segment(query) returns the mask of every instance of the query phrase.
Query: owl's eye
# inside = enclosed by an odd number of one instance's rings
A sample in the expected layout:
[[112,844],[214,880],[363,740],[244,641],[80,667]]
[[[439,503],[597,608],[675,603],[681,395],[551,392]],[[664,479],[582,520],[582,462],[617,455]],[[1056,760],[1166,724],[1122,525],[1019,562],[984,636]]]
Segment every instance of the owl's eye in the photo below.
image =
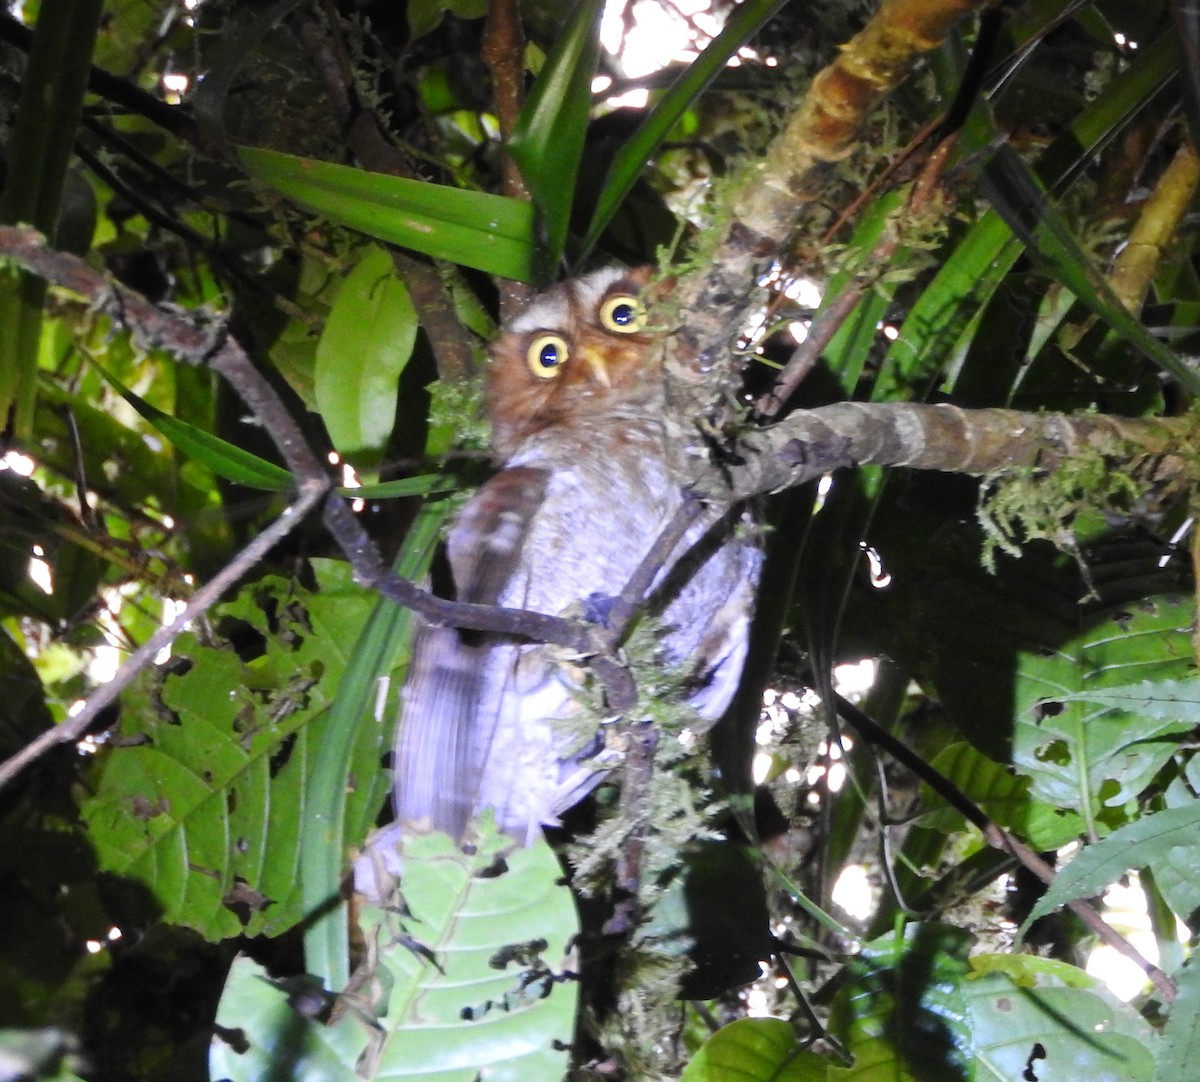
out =
[[623,294],[616,294],[605,299],[599,308],[599,319],[602,326],[611,332],[623,334],[636,333],[644,327],[644,311],[641,304],[635,296]]
[[559,370],[569,357],[569,348],[565,339],[558,335],[547,333],[537,335],[530,343],[526,355],[528,366],[535,376],[544,379],[552,378],[558,375]]

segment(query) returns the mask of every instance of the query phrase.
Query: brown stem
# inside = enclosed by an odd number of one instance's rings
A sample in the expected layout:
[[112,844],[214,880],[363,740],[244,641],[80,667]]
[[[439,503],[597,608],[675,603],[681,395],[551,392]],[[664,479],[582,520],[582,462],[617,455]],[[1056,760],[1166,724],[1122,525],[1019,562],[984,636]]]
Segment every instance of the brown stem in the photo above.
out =
[[633,620],[643,605],[655,579],[690,527],[704,512],[706,505],[700,500],[685,491],[683,502],[662,530],[618,596],[608,615],[607,626],[603,639],[613,650],[625,637]]
[[[858,274],[834,301],[814,319],[803,342],[796,349],[769,392],[762,396],[756,405],[757,413],[764,418],[771,418],[777,415],[808,373],[816,366],[821,354],[861,299],[890,264],[901,238],[900,222],[893,220],[886,225],[881,237],[862,264],[870,270]],[[905,213],[920,214],[924,212],[936,191],[953,143],[952,137],[942,141],[925,160]]]
[[[979,830],[989,845],[1011,855],[1047,885],[1054,881],[1055,872],[1040,856],[992,820],[951,781],[848,700],[835,694],[837,713],[864,739],[881,748],[908,769]],[[1166,1002],[1173,1002],[1176,995],[1175,985],[1165,973],[1145,958],[1123,937],[1104,921],[1101,915],[1085,902],[1076,900],[1066,904],[1097,937],[1134,962],[1146,973]]]
[[[595,627],[536,612],[450,602],[434,597],[388,569],[372,541],[342,498],[330,490],[330,477],[277,393],[258,371],[235,340],[192,323],[180,315],[156,307],[138,294],[106,279],[77,256],[48,249],[42,236],[28,227],[1,226],[0,252],[18,265],[87,299],[95,308],[110,315],[116,323],[131,330],[138,341],[163,348],[185,363],[209,365],[230,382],[275,444],[302,493],[328,494],[323,518],[354,569],[358,581],[422,615],[430,623],[506,634],[567,647],[588,657],[606,652]],[[613,701],[624,702],[630,697],[628,676],[614,662],[593,667]],[[290,531],[294,515],[282,519]]]
[[[524,37],[518,0],[490,0],[480,56],[491,74],[493,101],[502,139],[506,144],[514,129],[524,100]],[[529,287],[521,283],[504,280],[499,283],[501,321],[505,322],[527,305],[531,295]],[[513,198],[528,201],[531,196],[516,164],[508,154],[502,155],[503,193]]]

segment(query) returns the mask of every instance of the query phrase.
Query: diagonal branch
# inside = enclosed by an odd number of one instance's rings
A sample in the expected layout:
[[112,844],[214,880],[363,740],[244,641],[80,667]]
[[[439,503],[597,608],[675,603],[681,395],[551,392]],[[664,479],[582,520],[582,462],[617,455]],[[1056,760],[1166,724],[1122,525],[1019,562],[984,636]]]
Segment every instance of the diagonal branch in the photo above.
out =
[[296,500],[210,580],[198,589],[172,621],[159,627],[144,644],[130,654],[111,679],[93,691],[82,708],[65,721],[44,732],[0,765],[0,788],[12,780],[19,772],[53,747],[81,739],[102,710],[114,702],[119,694],[132,683],[139,673],[153,663],[159,652],[169,645],[263,559],[325,496],[327,484],[310,482],[301,485]]
[[[48,248],[42,235],[27,227],[4,226],[0,228],[0,255],[54,284],[78,294],[121,326],[129,328],[140,344],[164,349],[186,364],[207,364],[229,381],[271,438],[296,481],[301,498],[262,534],[273,543],[290,531],[300,515],[325,498],[324,521],[353,567],[358,581],[417,613],[436,626],[454,626],[499,633],[562,646],[586,656],[606,654],[605,646],[594,626],[532,611],[451,602],[438,598],[391,571],[345,501],[333,490],[329,475],[284,403],[235,340],[218,330],[196,325],[180,314],[158,308],[136,292],[108,280],[78,257]],[[221,575],[219,589],[205,588],[201,601],[186,609],[186,620],[202,615],[271,546],[250,548]],[[614,702],[626,702],[630,695],[630,678],[612,659],[599,658],[596,672]],[[138,652],[123,669],[122,683],[110,691],[103,688],[94,693],[106,705],[182,628],[176,623],[174,633],[151,650]],[[40,746],[22,757],[13,774],[46,749]],[[75,738],[60,727],[62,734],[50,739],[46,747]],[[88,707],[88,721],[101,707]]]
[[[923,781],[969,822],[979,830],[989,845],[1012,856],[1048,886],[1054,879],[1055,871],[1040,856],[994,821],[950,780],[934,768],[865,713],[840,695],[835,695],[837,713],[863,738],[881,748]],[[1167,1003],[1173,1002],[1177,992],[1174,982],[1160,969],[1148,960],[1124,937],[1104,921],[1101,915],[1085,901],[1077,899],[1066,904],[1097,937],[1141,968]]]
[[988,6],[990,0],[886,0],[861,32],[844,46],[835,60],[816,75],[800,107],[732,200],[729,217],[714,250],[705,252],[705,270],[680,279],[681,309],[691,314],[689,334],[677,342],[678,355],[685,364],[703,371],[731,354],[731,337],[742,324],[747,298],[770,258],[777,254],[793,231],[803,208],[819,191],[830,167],[850,154],[862,124],[883,99],[898,87],[928,52],[938,46],[961,18]]

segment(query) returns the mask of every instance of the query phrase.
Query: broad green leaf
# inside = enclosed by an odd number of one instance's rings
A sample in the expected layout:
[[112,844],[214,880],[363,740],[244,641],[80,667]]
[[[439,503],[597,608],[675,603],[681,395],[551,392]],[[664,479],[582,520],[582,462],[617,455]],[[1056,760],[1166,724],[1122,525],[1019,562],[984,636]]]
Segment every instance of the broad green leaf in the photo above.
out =
[[639,127],[617,152],[610,166],[592,216],[582,248],[581,259],[586,257],[651,158],[690,106],[725,68],[730,59],[782,6],[784,0],[746,0],[735,8],[719,34],[709,43],[698,57],[687,65],[673,84],[646,113]]
[[406,13],[411,39],[416,39],[435,30],[441,23],[446,12],[460,19],[476,19],[487,15],[488,0],[408,0]]
[[[164,920],[194,928],[212,940],[244,934],[277,934],[295,924],[305,913],[300,885],[301,839],[307,785],[332,738],[329,708],[350,659],[349,653],[376,601],[353,582],[347,565],[315,561],[318,591],[309,593],[282,579],[266,578],[248,587],[218,615],[245,624],[264,652],[246,661],[228,644],[210,645],[189,633],[176,640],[169,669],[150,673],[123,700],[121,745],[108,749],[81,813],[102,869],[141,881],[162,909]],[[348,772],[357,780],[347,796],[346,834],[362,838],[382,803],[387,783],[377,766],[387,740],[384,724],[358,725]],[[382,717],[395,709],[382,704]]]
[[1176,715],[1143,716],[1134,710],[1085,703],[1094,690],[1124,686],[1134,674],[1152,680],[1177,680],[1189,675],[1193,665],[1190,636],[1194,607],[1190,599],[1159,597],[1137,606],[1116,606],[1072,640],[1051,649],[1032,651],[1020,655],[1014,709],[1013,765],[1031,779],[1033,796],[1056,806],[1081,811],[1091,830],[1102,807],[1116,807],[1133,799],[1174,752],[1180,736],[1195,724]]
[[507,1082],[556,1082],[566,1074],[577,1006],[576,964],[570,952],[579,928],[572,897],[553,851],[543,841],[529,848],[516,847],[489,822],[480,825],[469,846],[457,847],[444,834],[402,838],[397,855],[403,865],[403,904],[364,905],[358,923],[367,948],[364,968],[355,974],[355,993],[338,1007],[329,1026],[302,1018],[288,1006],[287,989],[270,984],[256,964],[241,958],[231,972],[217,1015],[217,1033],[209,1052],[212,1077],[238,1081],[268,1077],[285,1062],[291,1079],[330,1082],[403,1077],[451,1082],[470,1082],[481,1077]]
[[531,281],[533,272],[533,212],[530,204],[500,196],[401,178],[262,149],[240,147],[237,154],[250,177],[279,191],[284,196],[337,222],[384,241],[510,279]]
[[[1040,851],[1055,849],[1081,834],[1084,822],[1078,814],[1035,801],[1029,794],[1029,778],[1015,776],[1007,766],[993,761],[971,745],[961,742],[948,746],[931,761],[930,766],[943,775],[1001,826],[1015,830]],[[960,813],[949,807],[927,786],[922,784],[922,805],[941,808],[922,817],[921,826],[950,835],[964,828],[965,822]]]
[[1059,701],[1083,701],[1107,708],[1122,710],[1137,716],[1157,721],[1164,720],[1200,726],[1200,677],[1181,680],[1144,681],[1135,684],[1076,692],[1059,696]]
[[572,8],[567,21],[521,111],[508,144],[509,153],[518,166],[540,212],[547,245],[538,273],[548,277],[557,265],[565,247],[575,190],[591,108],[591,86],[599,54],[599,23],[604,0],[579,0]]
[[181,451],[223,478],[250,487],[274,491],[287,491],[293,487],[294,479],[289,471],[189,423],[168,414],[147,402],[97,365],[102,375],[140,415]]
[[[1012,1082],[1029,1077],[1045,1082],[1154,1082],[1154,1037],[1148,1024],[1131,1008],[1120,1003],[1094,982],[1080,970],[1073,970],[1070,981],[1064,982],[1051,967],[1037,964],[1048,960],[1029,959],[1018,980],[1006,972],[988,970],[988,956],[971,959],[972,968],[984,974],[962,983],[962,990],[972,1021],[974,1082]],[[1003,956],[1006,960],[1025,961],[1014,956]]]
[[1145,816],[1118,829],[1108,836],[1083,848],[1055,878],[1034,906],[1022,927],[1022,932],[1036,919],[1069,901],[1099,893],[1130,870],[1152,867],[1169,858],[1174,849],[1184,850],[1184,861],[1194,867],[1200,867],[1200,846],[1197,841],[1200,824],[1200,800],[1190,806],[1166,810]]
[[314,373],[316,402],[334,447],[345,457],[377,456],[383,449],[394,427],[399,379],[412,353],[418,327],[418,317],[403,281],[396,275],[390,256],[381,247],[373,247],[351,272],[339,290],[317,347]]
[[[374,704],[387,674],[412,638],[414,614],[380,596],[360,632],[328,716],[328,733],[306,785],[301,832],[301,883],[305,913],[322,915],[310,921],[305,932],[306,967],[330,989],[343,989],[349,977],[342,904],[327,912],[329,900],[337,894],[345,869],[347,848],[361,844],[362,834],[347,828],[347,795],[351,788],[350,767],[360,728],[373,725],[379,729],[381,744],[389,744],[395,712],[381,718]],[[410,528],[395,563],[396,574],[417,581],[426,575],[447,509],[446,501],[427,502]],[[395,702],[395,695],[387,695],[385,702]]]
[[780,1018],[742,1018],[720,1029],[701,1046],[680,1077],[680,1082],[725,1082],[735,1079],[739,1082],[823,1082],[828,1077],[829,1061],[798,1046],[792,1027]]
[[1196,1065],[1200,1060],[1200,966],[1191,959],[1173,976],[1178,994],[1169,1008],[1170,1012],[1162,1034],[1162,1040],[1157,1042],[1159,1082],[1185,1082],[1194,1076]]

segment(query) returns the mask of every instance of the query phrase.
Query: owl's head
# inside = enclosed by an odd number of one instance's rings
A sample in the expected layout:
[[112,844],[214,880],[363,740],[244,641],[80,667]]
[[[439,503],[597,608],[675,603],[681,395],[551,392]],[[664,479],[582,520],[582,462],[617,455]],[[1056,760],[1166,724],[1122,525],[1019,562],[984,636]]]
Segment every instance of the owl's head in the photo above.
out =
[[493,347],[488,383],[488,403],[495,449],[505,459],[528,437],[555,425],[588,427],[586,422],[634,409],[648,401],[658,388],[658,351],[651,347],[661,335],[647,330],[644,293],[653,273],[649,266],[628,270],[609,268],[557,285],[536,298],[507,325]]

